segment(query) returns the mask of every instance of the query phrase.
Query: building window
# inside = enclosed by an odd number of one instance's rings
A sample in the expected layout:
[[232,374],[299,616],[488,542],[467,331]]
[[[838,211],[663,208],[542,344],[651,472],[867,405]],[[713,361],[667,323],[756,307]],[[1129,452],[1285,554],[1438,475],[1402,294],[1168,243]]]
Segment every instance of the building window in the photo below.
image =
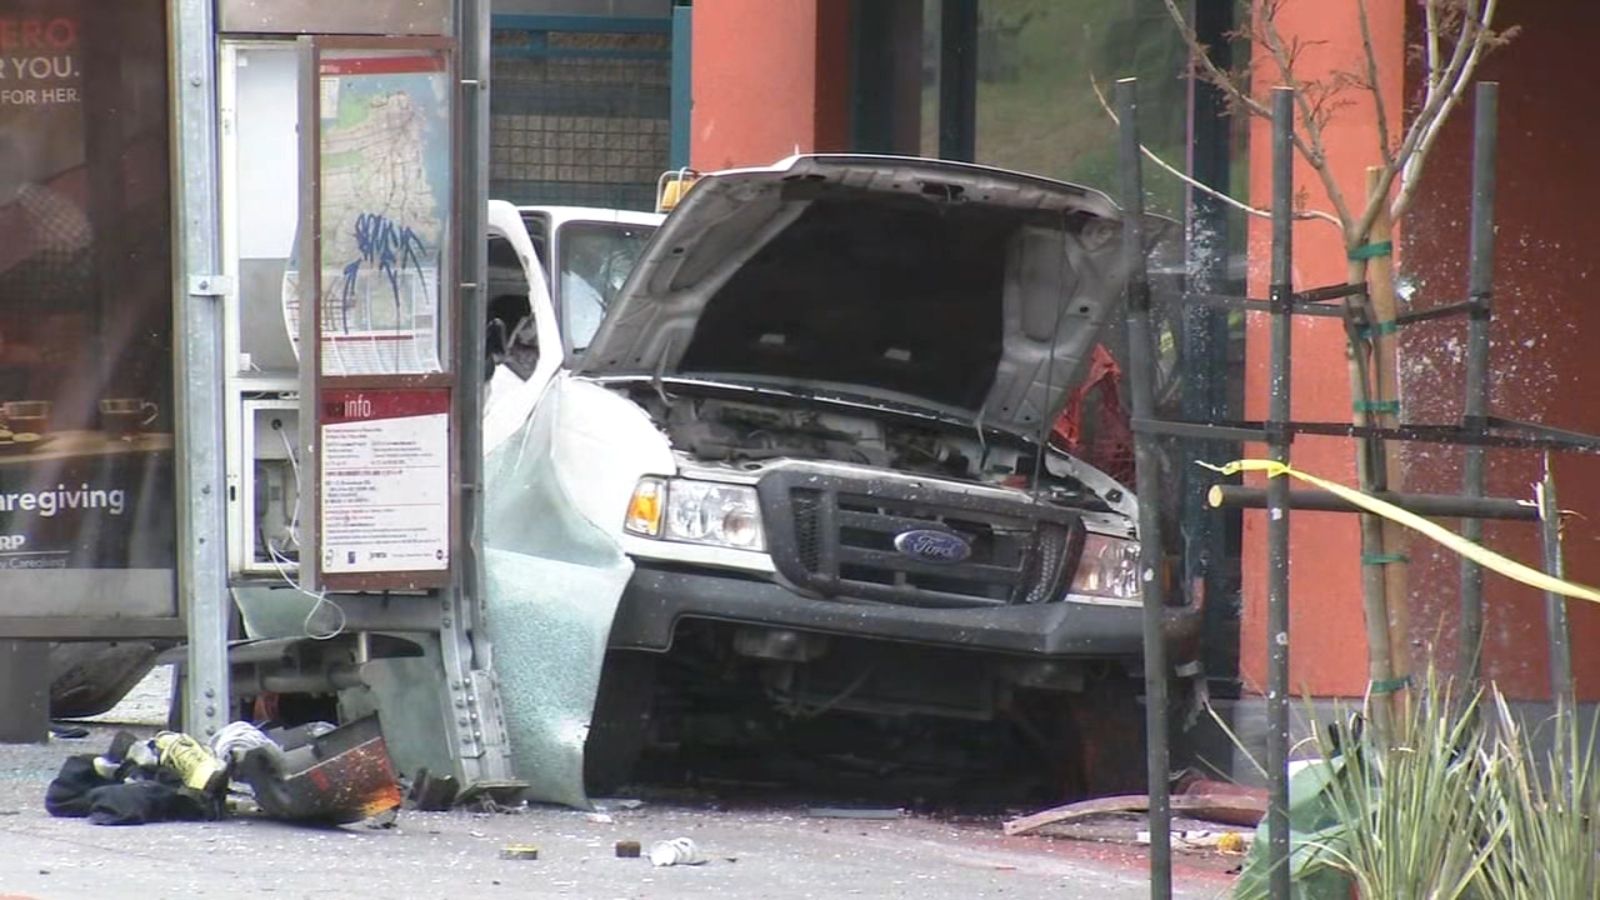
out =
[[[943,156],[1075,182],[1104,191],[1119,201],[1118,132],[1095,89],[1112,104],[1116,79],[1138,77],[1141,141],[1171,164],[1228,193],[1242,194],[1247,164],[1245,116],[1230,116],[1211,88],[1189,82],[1187,47],[1163,0],[921,0],[920,151],[924,156]],[[1180,304],[1182,289],[1243,294],[1245,231],[1243,215],[1149,164],[1144,165],[1145,208],[1184,223],[1183,245],[1171,247],[1152,264],[1158,360],[1156,398],[1162,414],[1197,419],[1242,417],[1243,317]],[[1203,505],[1205,480],[1192,469],[1173,466],[1168,492],[1182,502],[1165,504],[1168,537],[1182,534],[1186,585],[1204,579],[1207,602],[1207,671],[1212,677],[1231,678],[1237,671],[1240,516],[1235,512],[1220,514]],[[1227,57],[1222,66],[1241,70],[1249,48],[1233,31],[1251,15],[1248,0],[1184,0],[1203,44]],[[1175,458],[1223,462],[1237,454],[1237,446],[1191,441],[1174,447]],[[1126,363],[1125,331],[1118,325],[1104,330],[1100,338],[1112,356]]]
[[[1113,82],[1129,75],[1140,78],[1142,139],[1178,166],[1184,164],[1187,123],[1187,48],[1160,0],[1109,3],[1102,0],[978,0],[976,34],[972,35],[975,85],[974,118],[975,162],[1081,183],[1114,193],[1116,187],[1116,127],[1097,101],[1091,80],[1097,81],[1110,102]],[[939,107],[945,0],[924,0],[922,154],[939,156]],[[1147,178],[1151,210],[1181,217],[1184,197],[1180,183]]]

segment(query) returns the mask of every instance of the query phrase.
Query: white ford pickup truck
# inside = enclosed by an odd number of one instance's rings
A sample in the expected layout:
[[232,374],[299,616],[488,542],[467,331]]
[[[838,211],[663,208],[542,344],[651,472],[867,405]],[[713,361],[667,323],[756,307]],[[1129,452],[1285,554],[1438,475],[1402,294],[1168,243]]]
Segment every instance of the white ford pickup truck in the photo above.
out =
[[[490,348],[485,425],[489,606],[504,624],[516,602],[570,604],[572,629],[544,618],[538,634],[496,635],[497,653],[557,654],[586,641],[602,648],[605,669],[585,760],[592,782],[619,778],[646,740],[677,740],[708,714],[762,703],[781,720],[833,715],[997,721],[1076,711],[1076,721],[1119,712],[1135,734],[1141,627],[1136,497],[1106,474],[1049,446],[1046,438],[1104,325],[1116,323],[1123,281],[1119,260],[1121,212],[1104,194],[1072,184],[971,165],[923,159],[814,155],[703,176],[667,216],[490,205]],[[1173,662],[1194,660],[1199,610],[1178,600],[1168,619]],[[1075,777],[1091,780],[1120,761],[1081,762]]]

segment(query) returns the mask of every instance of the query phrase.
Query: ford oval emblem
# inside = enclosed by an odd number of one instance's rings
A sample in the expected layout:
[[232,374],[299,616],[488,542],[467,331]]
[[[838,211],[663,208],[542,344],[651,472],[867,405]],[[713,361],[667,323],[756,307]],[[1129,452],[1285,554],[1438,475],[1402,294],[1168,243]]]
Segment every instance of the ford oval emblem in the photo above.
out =
[[928,529],[915,529],[899,533],[894,540],[895,547],[902,555],[924,562],[951,564],[962,562],[969,557],[971,550],[970,544],[962,537],[950,532]]

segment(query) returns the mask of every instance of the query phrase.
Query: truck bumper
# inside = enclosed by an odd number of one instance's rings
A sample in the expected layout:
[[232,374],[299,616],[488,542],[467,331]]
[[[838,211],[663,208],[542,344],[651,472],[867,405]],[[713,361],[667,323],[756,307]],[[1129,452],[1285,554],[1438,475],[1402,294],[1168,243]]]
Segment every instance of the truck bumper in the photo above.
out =
[[[1142,610],[1136,607],[1059,602],[1021,606],[938,609],[811,598],[772,581],[639,565],[626,589],[610,637],[611,648],[664,652],[670,649],[679,620],[698,619],[888,641],[1029,656],[1071,658],[1136,658],[1142,656]],[[1174,664],[1192,658],[1201,625],[1198,606],[1170,607],[1164,627]]]

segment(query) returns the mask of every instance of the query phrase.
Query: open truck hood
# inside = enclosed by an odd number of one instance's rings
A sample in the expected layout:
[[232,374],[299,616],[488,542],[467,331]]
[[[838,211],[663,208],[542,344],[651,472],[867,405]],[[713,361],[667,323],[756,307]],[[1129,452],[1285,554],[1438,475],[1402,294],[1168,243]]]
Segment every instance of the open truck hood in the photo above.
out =
[[1034,435],[1059,413],[1109,313],[1118,306],[1125,275],[1121,261],[1121,212],[1105,194],[1075,185],[986,167],[924,159],[810,154],[765,167],[706,174],[664,222],[625,283],[579,366],[582,373],[706,376],[908,400]]

